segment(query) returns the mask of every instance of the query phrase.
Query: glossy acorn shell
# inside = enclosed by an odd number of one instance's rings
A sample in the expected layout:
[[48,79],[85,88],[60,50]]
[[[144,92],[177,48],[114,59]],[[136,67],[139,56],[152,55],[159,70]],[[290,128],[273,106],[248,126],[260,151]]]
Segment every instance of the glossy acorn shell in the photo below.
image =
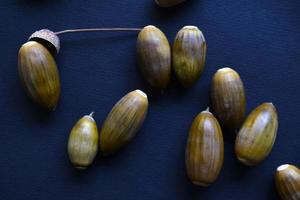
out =
[[207,111],[203,111],[195,118],[190,129],[189,134],[186,150],[186,168],[189,179],[196,185],[203,186],[208,186],[214,182],[217,178],[221,170],[223,164],[224,156],[224,145],[222,131],[220,126],[217,120],[211,113]]
[[174,6],[181,3],[185,1],[186,0],[155,0],[155,1],[159,6],[164,7],[169,7]]
[[185,26],[178,32],[174,41],[173,48],[173,54],[172,59],[173,63],[173,68],[177,78],[183,86],[188,87],[194,84],[200,77],[204,69],[205,62],[206,56],[206,42],[204,37],[201,31],[195,26]]
[[154,26],[150,25],[143,28],[140,32],[138,36],[137,43],[137,54],[139,66],[141,72],[143,76],[146,80],[152,87],[157,89],[162,90],[166,88],[169,82],[171,75],[171,51],[169,43],[166,37],[163,32]]
[[300,169],[295,166],[287,164],[278,167],[275,175],[275,179],[277,190],[283,200],[299,200],[300,198]]
[[244,87],[242,80],[237,72],[230,68],[221,68],[214,74],[212,82],[211,99],[212,99],[213,109],[222,126],[226,128],[234,129],[238,129],[242,123],[244,119],[246,107],[246,99]]
[[27,93],[34,102],[47,109],[52,110],[56,107],[60,96],[60,84],[59,73],[54,59],[50,52],[42,45],[39,43],[34,41],[30,41],[21,46],[19,51],[18,58],[18,66],[19,76]]
[[148,102],[147,95],[143,92],[139,90],[136,90],[129,93],[119,100],[114,106],[108,115],[106,119],[103,124],[100,135],[100,147],[102,155],[106,156],[114,153],[134,138],[134,137],[142,125],[146,116],[148,108]]
[[237,136],[235,144],[235,152],[238,159],[243,163],[250,166],[256,165],[260,163],[268,156],[271,151],[275,141],[277,133],[278,125],[278,120],[277,113],[276,109],[272,103],[264,103],[252,111],[243,124]]
[[86,115],[79,120],[72,129],[70,135],[69,134],[68,147],[68,153],[71,163],[78,169],[84,169],[91,165],[94,159],[97,154],[98,148],[99,136],[97,126],[95,121],[91,115]]

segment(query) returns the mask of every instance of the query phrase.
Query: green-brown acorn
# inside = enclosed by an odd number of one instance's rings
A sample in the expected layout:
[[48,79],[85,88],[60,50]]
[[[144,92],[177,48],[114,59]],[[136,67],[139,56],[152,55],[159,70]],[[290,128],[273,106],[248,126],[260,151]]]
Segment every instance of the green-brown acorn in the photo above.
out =
[[140,32],[138,36],[137,43],[137,52],[139,67],[141,72],[143,76],[150,85],[155,88],[162,90],[166,88],[169,82],[171,74],[171,52],[169,43],[166,37],[163,32],[154,26],[150,25],[143,28]]
[[173,62],[173,68],[177,78],[183,86],[187,87],[193,85],[200,77],[204,69],[205,62],[206,56],[206,42],[204,37],[201,31],[195,26],[185,26],[178,32],[174,41],[173,50],[173,54],[172,58]]
[[278,167],[275,176],[275,180],[277,188],[277,190],[283,200],[299,200],[300,198],[300,169],[295,166],[287,164]]
[[134,137],[142,125],[146,116],[148,108],[148,100],[146,94],[140,90],[136,90],[129,93],[119,100],[114,106],[108,115],[106,119],[103,124],[100,135],[100,149],[103,156],[108,155],[114,153],[134,138]]
[[223,68],[218,70],[215,74],[213,78],[212,83],[211,97],[214,111],[222,126],[226,128],[236,129],[240,126],[243,121],[245,113],[246,107],[246,98],[243,83],[238,73],[230,68]]
[[155,0],[155,1],[159,6],[164,7],[169,7],[174,6],[181,3],[185,1],[186,0]]
[[204,186],[208,186],[214,182],[217,178],[219,174],[223,164],[224,154],[224,147],[222,131],[220,126],[216,118],[208,111],[203,111],[195,118],[190,129],[189,134],[186,150],[186,167],[188,176],[193,183],[197,185]]
[[29,41],[22,46],[19,51],[18,58],[18,69],[20,78],[27,93],[33,101],[37,103],[41,106],[50,110],[53,110],[56,106],[58,102],[60,94],[60,86],[59,73],[57,68],[56,63],[51,53],[41,44],[37,42],[33,41]]
[[99,136],[97,126],[95,121],[92,116],[94,114],[92,113],[89,115],[87,115],[81,118],[75,125],[72,129],[69,137],[68,144],[68,152],[71,163],[78,169],[84,169],[91,165],[97,153],[98,149]]
[[272,103],[266,103],[262,104],[252,111],[243,124],[237,136],[235,144],[235,150],[237,158],[243,163],[250,166],[256,165],[263,161],[270,153],[274,144],[276,138],[278,126],[278,118],[276,109]]

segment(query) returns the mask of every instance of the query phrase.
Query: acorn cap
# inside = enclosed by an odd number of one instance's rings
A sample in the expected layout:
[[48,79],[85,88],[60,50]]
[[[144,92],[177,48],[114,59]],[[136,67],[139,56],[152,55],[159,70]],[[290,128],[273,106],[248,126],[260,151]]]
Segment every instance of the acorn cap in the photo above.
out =
[[60,41],[58,36],[53,32],[47,29],[43,29],[38,31],[37,31],[32,34],[29,38],[28,41],[35,41],[40,43],[43,45],[54,55],[58,54],[60,49]]

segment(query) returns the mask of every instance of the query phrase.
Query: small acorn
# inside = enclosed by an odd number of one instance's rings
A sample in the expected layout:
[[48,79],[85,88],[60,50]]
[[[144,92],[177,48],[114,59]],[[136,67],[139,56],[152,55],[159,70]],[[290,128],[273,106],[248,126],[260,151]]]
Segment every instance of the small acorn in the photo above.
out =
[[97,126],[95,121],[93,118],[93,113],[89,114],[91,115],[87,115],[81,118],[75,125],[71,131],[68,142],[68,152],[71,163],[78,169],[84,169],[91,165],[97,153],[98,149],[98,144],[99,138]]
[[275,180],[278,192],[283,200],[299,200],[300,198],[300,170],[295,166],[287,164],[278,167],[275,176]]
[[217,178],[221,170],[223,164],[224,156],[224,145],[222,131],[220,126],[216,118],[208,110],[200,113],[194,120],[190,129],[187,143],[186,152],[186,165],[187,173],[189,178],[195,185],[204,186],[208,186],[214,182]]
[[59,74],[54,57],[53,57],[56,47],[58,53],[59,47],[59,40],[57,36],[52,32],[47,30],[42,30],[32,34],[28,42],[21,46],[18,56],[18,66],[19,76],[24,87],[27,93],[32,100],[37,103],[41,106],[50,110],[53,110],[56,106],[58,102],[60,94],[60,83]]
[[177,78],[183,86],[188,87],[194,84],[200,77],[204,69],[205,62],[206,56],[206,44],[205,39],[201,31],[195,26],[184,26],[177,34],[174,42],[173,49],[173,68]]
[[155,0],[155,1],[159,6],[164,7],[169,7],[174,6],[181,3],[185,1],[186,0]]
[[235,129],[239,128],[239,127],[243,121],[245,113],[246,107],[246,100],[244,88],[242,80],[237,72],[230,68],[222,68],[217,71],[213,77],[212,84],[211,97],[214,111],[222,126],[226,128]]
[[272,103],[265,103],[262,104],[252,111],[243,124],[237,136],[235,144],[235,152],[238,159],[243,163],[250,166],[256,165],[263,161],[270,153],[274,144],[276,138],[278,126],[278,120],[277,113],[276,109]]
[[140,90],[136,90],[129,93],[119,100],[114,106],[108,115],[106,119],[103,124],[100,135],[100,150],[103,156],[109,155],[114,153],[134,138],[134,137],[142,125],[146,116],[148,108],[148,100],[146,94]]
[[137,52],[139,67],[142,74],[146,80],[152,87],[160,90],[164,90],[167,86],[169,82],[171,75],[171,53],[170,46],[168,40],[162,31],[154,26],[150,25],[143,28],[140,32],[137,39]]

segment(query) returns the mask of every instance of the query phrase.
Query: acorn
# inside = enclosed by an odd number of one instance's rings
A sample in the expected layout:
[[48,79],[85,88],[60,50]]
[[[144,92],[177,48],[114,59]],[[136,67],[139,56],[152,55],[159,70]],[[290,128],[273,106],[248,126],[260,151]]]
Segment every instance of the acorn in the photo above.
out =
[[212,84],[211,97],[214,111],[222,126],[226,128],[235,129],[239,128],[239,127],[243,121],[245,113],[246,107],[246,100],[243,82],[237,72],[230,68],[222,68],[215,73],[213,77]]
[[58,102],[60,94],[60,83],[59,74],[54,57],[53,58],[56,47],[58,53],[59,47],[59,40],[57,36],[52,32],[48,30],[43,30],[33,33],[28,42],[21,46],[18,56],[18,66],[19,76],[27,93],[32,100],[37,103],[41,106],[50,110],[53,110],[56,106]]
[[155,0],[155,1],[159,6],[164,7],[169,7],[174,6],[181,3],[185,1],[186,0]]
[[142,125],[146,116],[148,108],[148,100],[146,94],[140,90],[136,90],[129,93],[119,100],[114,106],[106,118],[102,126],[100,137],[100,150],[103,156],[109,155],[114,153],[134,138],[137,133]]
[[91,115],[86,115],[79,120],[72,129],[69,137],[68,144],[68,153],[71,163],[78,169],[84,169],[91,165],[95,158],[98,150],[98,144],[99,138],[97,126],[95,121],[93,118],[93,113],[89,114]]
[[217,119],[213,116],[214,115],[207,110],[200,113],[194,120],[190,129],[187,143],[186,152],[186,168],[189,179],[196,185],[203,186],[208,186],[214,182],[217,178],[221,170],[223,164],[224,156],[224,145],[222,131]]
[[300,170],[295,166],[289,164],[285,164],[278,167],[275,175],[275,179],[277,190],[283,200],[299,200],[300,198]]
[[173,50],[173,54],[172,58],[174,71],[177,78],[183,86],[188,87],[194,84],[200,77],[204,69],[205,62],[206,56],[206,42],[204,37],[201,31],[195,26],[185,26],[178,32],[174,41]]
[[235,144],[235,152],[238,159],[239,160],[246,165],[252,166],[261,163],[270,153],[274,144],[276,138],[278,126],[278,120],[277,113],[276,109],[272,103],[263,103],[251,112],[243,124],[237,136]]
[[152,87],[160,90],[164,90],[167,86],[169,82],[171,75],[171,53],[170,46],[168,40],[162,31],[154,26],[150,25],[143,28],[140,32],[137,39],[137,52],[139,67],[142,74],[146,80]]

